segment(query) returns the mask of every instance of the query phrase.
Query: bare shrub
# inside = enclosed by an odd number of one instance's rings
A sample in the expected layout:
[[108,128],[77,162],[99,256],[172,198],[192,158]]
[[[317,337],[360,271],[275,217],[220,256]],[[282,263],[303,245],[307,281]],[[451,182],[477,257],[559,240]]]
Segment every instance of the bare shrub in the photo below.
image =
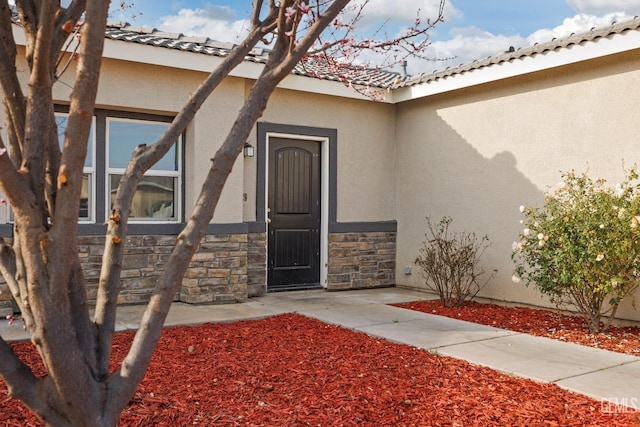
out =
[[486,235],[480,238],[473,232],[453,232],[449,230],[452,218],[444,216],[435,226],[427,216],[428,231],[419,255],[414,262],[420,270],[426,285],[430,290],[439,295],[440,300],[445,307],[462,306],[465,302],[474,298],[478,293],[494,276],[497,270],[493,270],[490,276],[482,283],[479,279],[486,272],[480,265],[480,259],[485,250],[491,245]]

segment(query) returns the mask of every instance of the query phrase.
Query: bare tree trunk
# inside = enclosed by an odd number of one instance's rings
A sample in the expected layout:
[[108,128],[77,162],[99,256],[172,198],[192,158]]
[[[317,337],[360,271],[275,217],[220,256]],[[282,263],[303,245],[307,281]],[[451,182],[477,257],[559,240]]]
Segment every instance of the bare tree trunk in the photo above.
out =
[[350,0],[341,0],[335,2],[317,22],[297,48],[290,52],[287,38],[278,38],[275,49],[270,53],[268,63],[251,90],[225,141],[212,160],[212,165],[203,185],[195,207],[184,229],[177,238],[177,242],[164,274],[160,278],[142,319],[140,328],[136,334],[131,348],[123,363],[120,372],[113,373],[110,381],[112,386],[114,413],[118,407],[123,408],[146,372],[152,352],[156,345],[175,293],[179,287],[192,256],[198,248],[207,226],[212,218],[224,185],[243,146],[251,130],[266,108],[268,99],[280,81],[286,77],[301,59],[318,35],[337,15]]
[[[99,68],[107,2],[88,2],[86,22],[102,25],[84,25],[76,81],[71,98],[69,119],[62,156],[58,153],[51,91],[54,80],[55,45],[60,40],[59,33],[69,34],[69,24],[55,19],[58,8],[54,3],[19,3],[18,7],[27,38],[27,59],[32,69],[28,95],[21,101],[20,85],[10,72],[16,57],[14,44],[0,44],[0,52],[7,52],[7,61],[0,61],[0,81],[5,94],[12,92],[14,99],[5,100],[15,139],[16,156],[0,156],[0,181],[14,208],[15,226],[13,249],[3,242],[0,254],[0,268],[17,300],[48,373],[44,379],[37,380],[4,341],[0,341],[0,372],[9,385],[11,393],[25,402],[47,425],[114,425],[145,372],[158,339],[170,305],[190,260],[213,214],[225,182],[251,129],[266,107],[267,100],[277,85],[293,68],[327,24],[331,22],[348,1],[340,0],[317,22],[298,48],[293,49],[289,37],[279,37],[264,73],[257,82],[224,144],[215,157],[194,212],[180,236],[166,273],[159,281],[131,350],[119,372],[109,375],[109,360],[114,327],[117,292],[129,211],[133,194],[144,173],[167,152],[213,90],[262,38],[276,29],[281,35],[290,30],[291,21],[283,12],[296,1],[288,0],[277,6],[272,0],[265,18],[260,20],[262,1],[256,1],[250,36],[209,77],[186,103],[164,136],[154,145],[136,150],[119,188],[109,224],[94,324],[89,318],[82,271],[75,251],[77,230],[77,211],[86,143],[95,101]],[[0,18],[7,22],[7,9],[0,8]],[[72,3],[68,10],[75,10],[82,1]]]
[[138,147],[120,182],[113,207],[109,219],[96,305],[95,323],[99,330],[99,368],[101,377],[109,373],[109,358],[115,322],[117,293],[122,266],[123,248],[121,242],[125,242],[129,214],[134,193],[144,173],[168,151],[183,132],[201,106],[219,84],[246,56],[265,35],[272,31],[277,17],[273,9],[262,22],[256,18],[261,10],[257,9],[254,15],[254,28],[248,36],[198,88],[184,106],[160,140],[148,147]]
[[[24,93],[16,73],[17,48],[13,36],[12,12],[7,0],[0,0],[0,81],[7,120],[8,146],[0,137],[0,186],[12,205],[15,222],[12,246],[0,238],[0,269],[22,313],[27,328],[46,368],[47,376],[40,379],[18,358],[7,343],[0,338],[0,374],[8,386],[10,396],[20,399],[48,426],[113,426],[144,376],[177,289],[214,213],[224,185],[243,146],[277,86],[309,52],[313,44],[350,0],[336,0],[316,3],[312,19],[302,18],[311,11],[299,0],[255,0],[250,33],[208,77],[188,100],[160,140],[151,145],[137,148],[120,182],[109,218],[94,319],[90,319],[84,277],[77,253],[78,213],[87,143],[96,100],[109,0],[71,0],[65,8],[57,1],[15,0],[26,42],[24,54],[30,70],[28,87]],[[228,135],[215,155],[194,209],[178,238],[167,268],[158,281],[130,350],[118,371],[111,373],[109,368],[124,247],[133,195],[145,172],[166,154],[213,91],[261,40],[273,36],[274,47],[261,74],[254,84]],[[84,12],[79,52],[63,150],[58,149],[52,88],[57,79],[62,47]],[[341,42],[335,41],[327,46],[340,46]]]
[[[20,156],[0,156],[0,182],[13,207],[15,221],[13,251],[4,244],[1,259],[3,275],[15,273],[8,283],[25,317],[25,321],[49,375],[34,384],[30,370],[18,360],[5,343],[0,348],[0,372],[14,394],[25,402],[47,425],[98,425],[101,415],[102,386],[94,380],[92,324],[88,315],[85,291],[76,251],[77,215],[86,145],[95,103],[109,1],[92,1],[86,9],[86,20],[92,22],[81,31],[85,41],[78,62],[78,71],[71,106],[70,121],[75,120],[76,135],[66,135],[64,166],[58,167],[60,156],[55,129],[52,90],[55,72],[55,62],[61,46],[85,8],[85,1],[75,1],[62,11],[56,2],[32,3],[19,1],[17,5],[27,40],[27,58],[31,69],[27,96],[22,104],[19,88],[10,76],[0,78],[4,94],[15,91],[17,97],[5,99],[5,105],[10,103],[9,116],[17,142],[11,146],[19,152]],[[13,55],[0,61],[2,70],[17,59]],[[2,46],[9,53],[15,48],[10,38]]]

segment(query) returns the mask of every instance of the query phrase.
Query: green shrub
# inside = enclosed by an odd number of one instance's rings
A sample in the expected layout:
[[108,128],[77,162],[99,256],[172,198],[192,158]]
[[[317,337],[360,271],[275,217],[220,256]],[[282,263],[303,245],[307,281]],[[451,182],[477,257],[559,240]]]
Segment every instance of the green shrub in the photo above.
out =
[[[604,179],[593,180],[585,174],[578,175],[573,171],[562,175],[563,180],[555,191],[547,192],[543,208],[522,207],[524,229],[514,247],[512,258],[516,264],[514,281],[524,280],[527,285],[533,284],[555,304],[561,308],[575,309],[586,319],[592,332],[604,331],[609,327],[622,300],[637,289],[639,283],[640,261],[640,206],[638,174],[635,168],[626,172],[625,181],[613,188],[607,186]],[[603,324],[604,316],[609,316]]]
[[478,278],[483,275],[484,271],[479,265],[481,255],[490,244],[487,236],[478,239],[475,233],[468,233],[464,232],[454,233],[449,231],[449,227],[452,221],[451,217],[443,217],[435,227],[427,216],[428,231],[419,255],[415,260],[415,264],[420,269],[426,285],[430,290],[439,295],[441,301],[444,307],[462,306],[467,300],[471,300],[488,282],[495,275],[496,269],[486,281],[481,283]]

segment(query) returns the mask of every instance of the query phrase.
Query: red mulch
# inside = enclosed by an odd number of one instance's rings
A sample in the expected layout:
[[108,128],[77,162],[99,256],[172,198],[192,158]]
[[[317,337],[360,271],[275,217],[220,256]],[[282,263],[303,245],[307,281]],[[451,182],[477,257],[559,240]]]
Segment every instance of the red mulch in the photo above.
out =
[[583,345],[636,356],[640,356],[640,327],[611,327],[604,333],[590,333],[587,324],[581,316],[569,315],[547,310],[524,307],[507,307],[494,304],[486,304],[475,302],[468,302],[462,307],[443,307],[440,300],[432,300],[398,304],[392,304],[395,306],[472,322],[509,330],[571,342]]
[[[626,426],[640,423],[637,414],[608,414],[601,411],[600,402],[563,390],[556,386],[517,378],[455,359],[434,355],[419,349],[382,340],[295,314],[287,314],[262,320],[166,329],[145,379],[121,417],[120,426],[364,426],[594,426]],[[38,425],[33,417],[15,400],[5,400],[0,408],[0,426]],[[116,334],[114,358],[121,360],[132,337],[131,333]],[[30,343],[13,343],[15,350],[35,364],[36,356]],[[0,394],[6,393],[5,385],[0,384]]]

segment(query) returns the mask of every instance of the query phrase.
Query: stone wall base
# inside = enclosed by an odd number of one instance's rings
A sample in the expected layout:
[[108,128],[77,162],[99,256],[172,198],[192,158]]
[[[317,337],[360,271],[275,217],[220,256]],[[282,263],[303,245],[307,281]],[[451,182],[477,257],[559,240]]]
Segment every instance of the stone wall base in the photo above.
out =
[[[249,297],[264,295],[267,289],[266,278],[267,245],[265,233],[206,235],[189,266],[175,300],[196,304],[219,304],[245,301]],[[396,232],[353,232],[349,233],[333,233],[329,234],[328,290],[357,289],[394,286],[395,278]],[[176,236],[156,235],[135,235],[127,236],[118,304],[140,304],[148,301],[158,280],[164,271],[175,243]],[[78,252],[84,271],[90,303],[95,303],[104,247],[104,236],[81,236],[78,243]],[[6,284],[0,279],[0,317],[12,314],[16,308]]]
[[249,242],[248,249],[247,272],[247,291],[249,297],[254,297],[264,295],[267,290],[266,263],[267,265],[267,248],[266,233],[249,233],[248,238]]
[[[248,242],[246,234],[219,234],[205,236],[202,241],[199,250],[195,253],[182,281],[181,286],[174,299],[178,301],[197,304],[210,304],[243,301],[247,298],[246,282],[247,278],[247,250]],[[118,304],[140,304],[148,301],[168,262],[176,240],[176,236],[156,235],[135,235],[127,237],[118,300]],[[89,298],[91,302],[95,302],[98,286],[99,274],[103,251],[104,236],[86,236],[79,238],[79,252],[81,261],[84,266]]]
[[[252,289],[257,293],[261,288],[266,290],[266,234],[207,234],[203,239],[199,249],[193,257],[174,300],[197,304],[219,304],[245,301],[248,297],[248,281],[250,272]],[[140,304],[148,302],[158,281],[165,269],[176,241],[176,236],[158,235],[133,235],[126,238],[118,300],[118,304]],[[91,304],[95,304],[104,249],[104,236],[79,236],[78,241],[78,254],[83,267],[88,297]],[[8,288],[0,276],[0,316],[5,317],[17,309]],[[253,264],[248,268],[249,258]]]
[[329,235],[329,249],[328,282],[327,289],[333,290],[357,289],[394,286],[395,282],[396,232],[352,232],[350,233],[333,233]]
[[[0,295],[0,319],[4,319],[7,315],[11,315],[17,310],[7,286],[2,282],[0,282],[0,291],[3,291]],[[0,277],[0,281],[2,280]]]
[[247,299],[247,270],[248,238],[247,234],[221,234],[205,236],[198,251],[194,255],[184,278],[178,299],[183,302],[197,304],[214,304],[240,302]]

